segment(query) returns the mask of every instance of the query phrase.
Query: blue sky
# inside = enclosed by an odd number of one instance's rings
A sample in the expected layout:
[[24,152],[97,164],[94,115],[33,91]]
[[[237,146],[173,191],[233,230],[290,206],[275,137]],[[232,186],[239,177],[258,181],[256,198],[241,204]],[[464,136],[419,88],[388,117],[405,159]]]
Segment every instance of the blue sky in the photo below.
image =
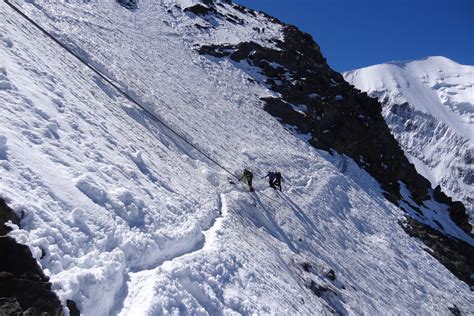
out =
[[329,63],[335,70],[342,71],[358,68],[394,60],[409,60],[438,55],[445,56],[463,64],[474,65],[474,0],[234,0],[236,2],[257,10],[264,11],[278,18],[284,22],[296,25],[302,30],[311,34],[320,46]]

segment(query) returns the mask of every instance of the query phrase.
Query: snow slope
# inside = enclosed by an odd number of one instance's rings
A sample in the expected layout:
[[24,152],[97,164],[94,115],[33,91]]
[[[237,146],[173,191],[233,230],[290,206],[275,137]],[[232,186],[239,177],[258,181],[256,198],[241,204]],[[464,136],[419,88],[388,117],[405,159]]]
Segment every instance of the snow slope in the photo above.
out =
[[384,106],[383,114],[394,135],[400,143],[407,156],[421,174],[431,181],[434,186],[439,185],[452,197],[463,202],[474,217],[474,171],[473,162],[474,140],[474,66],[461,65],[444,57],[429,57],[423,60],[406,62],[392,62],[351,71],[344,73],[345,79],[361,90],[380,100]]
[[[256,172],[257,196],[250,196],[243,185],[230,185],[228,174],[163,127],[1,2],[0,14],[0,193],[22,217],[22,226],[10,234],[20,242],[29,245],[62,301],[73,299],[84,315],[236,314],[328,314],[334,311],[344,314],[385,314],[446,313],[454,304],[466,313],[474,309],[472,291],[425,251],[422,243],[409,237],[398,224],[405,214],[384,198],[377,182],[351,162],[341,175],[337,159],[316,150],[284,129],[274,118],[261,109],[260,98],[271,93],[264,87],[250,82],[246,73],[227,61],[217,63],[198,55],[193,49],[195,43],[252,39],[270,46],[269,38],[279,37],[279,27],[261,14],[251,18],[225,3],[219,9],[246,20],[244,26],[223,20],[204,21],[167,1],[140,2],[140,10],[130,12],[112,1],[96,3],[32,1],[15,3],[158,116],[223,165],[237,174],[245,165]],[[276,193],[259,178],[270,168],[285,171],[284,193]],[[473,244],[472,240],[446,218],[450,233]],[[195,23],[219,25],[218,29],[198,29]],[[332,283],[325,275],[332,268],[338,278]],[[264,34],[252,30],[266,27]]]

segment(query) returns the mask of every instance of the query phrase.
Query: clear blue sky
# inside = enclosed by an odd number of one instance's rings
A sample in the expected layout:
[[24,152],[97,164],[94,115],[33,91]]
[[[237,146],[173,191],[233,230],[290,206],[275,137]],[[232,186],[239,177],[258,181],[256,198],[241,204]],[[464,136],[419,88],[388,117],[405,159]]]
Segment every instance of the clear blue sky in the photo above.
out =
[[330,65],[339,72],[394,60],[409,60],[438,55],[444,56],[463,64],[474,65],[474,0],[233,0],[250,8],[269,13],[286,23],[295,25],[304,31],[311,34],[321,48]]

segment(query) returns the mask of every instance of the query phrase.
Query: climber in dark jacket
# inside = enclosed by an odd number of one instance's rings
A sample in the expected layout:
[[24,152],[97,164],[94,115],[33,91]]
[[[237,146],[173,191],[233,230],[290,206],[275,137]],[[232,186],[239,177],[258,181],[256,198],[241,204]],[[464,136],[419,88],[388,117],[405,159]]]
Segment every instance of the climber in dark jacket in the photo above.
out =
[[262,179],[267,178],[269,179],[269,186],[274,189],[277,189],[275,185],[276,177],[276,173],[271,171],[269,171],[265,177],[262,177]]
[[278,187],[281,193],[282,190],[281,183],[283,180],[284,182],[284,180],[280,172],[275,172],[275,179],[274,183],[275,187]]
[[239,179],[239,181],[243,180],[245,178],[249,187],[249,192],[253,192],[254,190],[252,185],[253,177],[253,173],[249,170],[246,168],[244,171],[242,175]]

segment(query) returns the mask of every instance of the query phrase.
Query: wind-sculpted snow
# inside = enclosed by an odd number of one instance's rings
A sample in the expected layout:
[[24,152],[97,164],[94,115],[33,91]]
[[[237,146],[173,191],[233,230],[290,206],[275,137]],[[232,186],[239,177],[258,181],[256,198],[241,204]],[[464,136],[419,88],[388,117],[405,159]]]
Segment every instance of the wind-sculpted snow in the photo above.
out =
[[[279,27],[262,14],[246,15],[225,2],[216,8],[246,21],[244,26],[224,19],[212,21],[220,25],[218,33],[194,27],[196,23],[211,23],[175,6],[173,2],[140,2],[140,8],[132,12],[117,4],[32,1],[16,3],[28,14],[150,110],[223,165],[238,174],[246,165],[255,172],[256,195],[249,195],[242,184],[229,184],[229,175],[138,108],[1,2],[0,80],[6,88],[0,90],[0,193],[22,217],[21,226],[10,233],[17,241],[27,244],[53,283],[53,288],[63,302],[73,299],[83,315],[238,314],[363,314],[446,313],[451,306],[466,312],[474,309],[470,288],[456,278],[398,225],[404,213],[385,199],[378,184],[350,160],[345,166],[345,176],[334,167],[339,161],[296,138],[262,109],[259,99],[272,93],[248,80],[248,75],[228,61],[216,63],[198,55],[192,47],[201,39],[211,42],[258,39],[262,45],[273,46],[272,38],[280,36]],[[261,177],[270,169],[284,171],[283,193],[272,191]],[[468,236],[454,230],[453,235],[460,235],[472,244]],[[335,273],[335,281],[326,275],[331,268]]]
[[395,62],[378,65],[345,73],[345,79],[370,95],[379,99],[384,106],[383,114],[394,135],[400,143],[411,162],[415,164],[417,171],[430,180],[433,186],[439,185],[454,198],[462,201],[471,214],[471,221],[474,217],[474,170],[472,157],[474,148],[474,67],[458,64],[444,57],[430,57],[423,60],[410,62]]

